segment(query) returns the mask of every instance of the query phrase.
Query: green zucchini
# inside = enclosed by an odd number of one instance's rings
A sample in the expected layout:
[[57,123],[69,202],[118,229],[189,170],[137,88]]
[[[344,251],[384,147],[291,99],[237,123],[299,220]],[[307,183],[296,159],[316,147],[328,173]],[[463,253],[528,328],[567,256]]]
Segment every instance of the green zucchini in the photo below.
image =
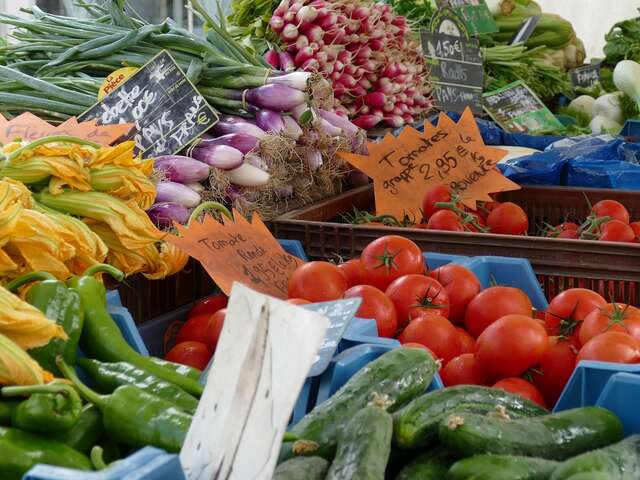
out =
[[394,414],[394,441],[400,448],[411,449],[430,445],[437,439],[439,423],[451,414],[464,412],[484,414],[495,410],[499,407],[504,407],[508,415],[512,418],[529,417],[543,415],[549,413],[544,408],[517,395],[498,389],[479,386],[464,385],[431,392],[416,398],[403,408]]
[[603,473],[597,472],[585,472],[570,476],[567,480],[613,480],[608,475]]
[[563,462],[551,476],[551,480],[575,480],[578,475],[584,474],[585,479],[589,479],[588,474],[592,474],[593,478],[598,479],[597,475],[604,475],[609,480],[635,480],[640,479],[640,433],[629,437],[622,441],[598,450],[593,450]]
[[487,453],[527,456],[558,460],[563,460],[592,449],[608,445],[620,440],[623,435],[623,426],[619,418],[608,410],[598,407],[583,407],[544,416],[512,420],[499,418],[495,416],[472,414],[453,416],[441,422],[439,429],[439,439],[442,444],[461,456],[468,456]]
[[438,367],[432,356],[422,349],[399,348],[386,353],[370,363],[358,372],[339,390],[330,398],[316,407],[291,429],[291,433],[301,439],[318,443],[322,448],[317,454],[331,458],[338,433],[351,418],[377,395],[389,401],[388,411],[394,411],[425,391],[431,382]]
[[447,480],[548,480],[550,476],[559,463],[554,461],[529,457],[502,455],[477,455],[456,462],[449,470]]
[[289,460],[279,465],[275,470],[272,480],[324,480],[329,466],[328,460],[318,457],[298,457]]
[[338,440],[336,456],[330,467],[326,480],[384,480],[386,468],[390,453],[393,428],[392,416],[379,406],[370,405],[363,408],[344,426]]
[[435,448],[425,453],[421,454],[414,460],[403,468],[395,478],[395,480],[441,480],[445,478],[448,470],[454,461],[454,457],[446,450],[442,448]]

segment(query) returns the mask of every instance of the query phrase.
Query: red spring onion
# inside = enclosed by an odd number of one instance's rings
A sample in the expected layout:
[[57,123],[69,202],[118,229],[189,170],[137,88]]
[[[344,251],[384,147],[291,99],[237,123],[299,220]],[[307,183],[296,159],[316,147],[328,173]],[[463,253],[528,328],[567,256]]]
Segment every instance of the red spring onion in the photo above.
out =
[[373,115],[362,115],[354,119],[352,123],[361,128],[367,130],[375,127],[384,118],[380,115]]
[[210,131],[212,134],[220,136],[235,133],[242,133],[250,135],[259,139],[266,138],[266,132],[254,124],[243,121],[231,121],[231,122],[221,119],[212,127]]
[[197,193],[201,193],[204,192],[205,189],[203,185],[199,183],[195,182],[194,183],[190,183],[186,184],[185,185]]
[[243,163],[242,165],[228,172],[230,181],[235,185],[246,187],[258,187],[266,185],[269,181],[270,175],[261,169],[247,163]]
[[293,72],[288,74],[272,77],[267,80],[268,84],[278,84],[285,85],[292,88],[303,91],[307,89],[311,74],[307,72]]
[[208,178],[210,169],[208,165],[188,157],[176,155],[158,156],[154,162],[154,167],[159,170],[163,171],[168,180],[179,183],[187,183],[196,182]]
[[359,170],[353,170],[349,172],[348,179],[350,184],[354,187],[358,187],[368,185],[370,181],[369,177]]
[[269,166],[265,160],[255,153],[252,153],[245,155],[244,159],[245,163],[246,163],[262,170],[268,172]]
[[291,72],[295,70],[295,65],[292,56],[287,52],[278,52],[280,69],[286,72]]
[[259,197],[259,193],[256,191],[246,191],[241,187],[234,185],[230,185],[227,189],[226,193],[229,200],[233,201],[240,200],[249,202],[253,202],[257,201]]
[[279,69],[280,67],[279,56],[277,51],[273,50],[269,50],[264,54],[264,58],[267,63],[272,67],[275,69]]
[[166,202],[153,204],[147,212],[150,219],[158,228],[168,228],[173,226],[173,222],[181,224],[185,224],[188,222],[190,214],[190,210],[182,205],[176,203]]
[[256,114],[256,120],[259,127],[268,132],[281,133],[285,128],[284,122],[281,114],[267,109],[260,109]]
[[325,135],[332,137],[338,136],[342,134],[342,130],[339,128],[334,126],[326,120],[321,117],[318,123],[318,127],[319,131]]
[[281,198],[290,197],[294,194],[294,190],[293,186],[289,185],[283,185],[276,188],[275,188],[274,192],[277,196]]
[[226,145],[211,145],[200,148],[195,148],[192,153],[193,157],[213,167],[224,170],[230,170],[239,167],[244,162],[244,156],[241,151]]
[[319,113],[322,118],[330,123],[334,126],[341,129],[345,134],[350,135],[356,135],[358,132],[358,127],[356,126],[348,120],[336,114],[336,113],[320,109],[319,108]]
[[156,197],[155,202],[158,203],[167,202],[176,203],[185,207],[190,208],[196,207],[201,201],[200,195],[188,187],[179,183],[171,182],[161,182],[156,185]]
[[297,106],[306,103],[307,97],[304,92],[286,85],[276,84],[271,84],[248,90],[246,94],[247,101],[253,105],[259,107],[279,111],[290,111]]
[[197,146],[199,148],[205,148],[212,145],[223,145],[235,148],[245,155],[259,146],[259,141],[256,137],[243,133],[234,133],[214,138],[206,136],[201,139]]
[[317,171],[323,165],[323,161],[322,156],[319,150],[315,149],[308,149],[305,155],[305,159],[310,170],[313,172]]
[[284,128],[284,132],[285,136],[297,140],[304,134],[302,129],[293,117],[289,116],[283,116]]

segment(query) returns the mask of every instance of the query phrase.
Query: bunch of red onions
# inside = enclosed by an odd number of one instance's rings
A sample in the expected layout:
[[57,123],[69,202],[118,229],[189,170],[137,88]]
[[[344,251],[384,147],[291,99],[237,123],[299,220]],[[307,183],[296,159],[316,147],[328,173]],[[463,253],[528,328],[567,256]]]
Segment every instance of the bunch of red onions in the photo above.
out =
[[430,106],[428,73],[425,67],[421,49],[417,43],[409,38],[410,28],[404,17],[394,15],[390,6],[385,4],[366,4],[353,0],[282,0],[274,12],[269,23],[270,27],[278,36],[281,42],[282,51],[269,50],[264,57],[274,68],[289,72],[297,69],[321,73],[332,85],[335,96],[342,106],[338,113],[347,114],[358,127],[369,129],[383,122],[388,126],[397,127],[419,120]]

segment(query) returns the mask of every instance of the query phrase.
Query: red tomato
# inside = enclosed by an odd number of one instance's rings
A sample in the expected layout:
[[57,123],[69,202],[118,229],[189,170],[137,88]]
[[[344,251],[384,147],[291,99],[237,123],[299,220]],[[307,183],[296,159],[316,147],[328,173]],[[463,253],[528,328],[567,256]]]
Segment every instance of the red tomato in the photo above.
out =
[[395,306],[398,317],[399,328],[402,328],[408,324],[410,320],[422,314],[428,314],[439,315],[447,317],[449,313],[449,297],[444,287],[436,279],[422,275],[406,275],[395,280],[387,289],[385,293],[391,300]]
[[402,344],[409,343],[418,343],[427,347],[436,355],[438,359],[442,359],[445,363],[460,354],[461,346],[459,336],[454,326],[445,317],[434,315],[421,316],[411,321],[398,338]]
[[559,233],[558,234],[555,238],[568,239],[577,239],[579,238],[578,231],[576,230],[564,230]]
[[522,235],[527,233],[529,226],[527,215],[521,207],[511,202],[507,202],[501,204],[494,208],[488,216],[486,221],[487,225],[490,229],[491,233],[499,234]]
[[228,298],[226,295],[220,294],[214,294],[206,297],[195,302],[194,306],[190,309],[188,316],[189,318],[204,314],[212,314],[223,308],[227,307]]
[[592,338],[607,331],[616,331],[628,334],[640,341],[640,309],[629,305],[617,304],[608,304],[599,309],[593,310],[590,314],[585,317],[579,332],[579,336],[580,342],[584,345]]
[[543,407],[547,408],[544,398],[538,389],[531,383],[521,378],[513,377],[511,378],[506,378],[493,385],[493,388],[499,388],[511,393],[516,394],[533,402],[538,404]]
[[448,318],[455,324],[461,325],[464,320],[464,316],[468,303],[481,291],[481,285],[475,274],[463,266],[454,264],[448,264],[430,272],[429,275],[437,280],[443,285],[449,296],[449,306],[450,310]]
[[398,325],[396,309],[392,301],[380,290],[372,286],[366,285],[358,285],[346,291],[344,298],[350,298],[359,297],[363,300],[356,314],[358,318],[375,319],[379,336],[391,338],[395,337]]
[[408,274],[424,274],[424,258],[420,249],[414,242],[401,236],[389,235],[381,237],[367,245],[363,251],[360,259],[363,269],[363,275],[364,283],[374,286],[384,291],[395,279]]
[[476,338],[490,325],[501,317],[511,314],[518,314],[527,316],[531,316],[533,308],[531,302],[526,294],[522,290],[511,287],[496,286],[488,288],[482,291],[470,301],[465,312],[464,323],[468,332]]
[[548,347],[548,338],[543,326],[533,318],[523,315],[505,315],[487,328],[476,341],[475,356],[491,379],[495,380],[510,377],[520,376],[527,370],[541,361]]
[[363,274],[362,267],[361,263],[359,259],[352,259],[344,263],[338,265],[338,267],[347,279],[347,284],[348,288],[358,285],[362,284],[363,280]]
[[579,225],[573,222],[565,222],[560,224],[557,228],[564,231],[565,230],[571,230],[575,231],[579,229]]
[[311,302],[307,300],[298,298],[291,298],[287,300],[287,303],[294,305],[298,305],[299,306],[304,305],[311,304]]
[[591,212],[596,217],[611,217],[612,219],[616,219],[629,225],[630,219],[629,213],[622,203],[612,200],[606,199],[596,203],[592,208]]
[[634,231],[628,224],[616,219],[617,220],[611,220],[603,224],[600,229],[598,240],[601,241],[620,242],[631,243],[636,241],[636,235]]
[[637,363],[640,359],[640,345],[637,340],[627,334],[619,332],[606,332],[590,339],[580,350],[576,361],[589,360],[622,363]]
[[479,385],[487,385],[487,377],[481,366],[472,353],[465,353],[454,358],[445,365],[440,373],[444,385],[448,387],[450,386],[466,384]]
[[176,343],[181,343],[187,341],[192,341],[204,343],[208,343],[209,327],[210,320],[214,314],[203,314],[189,318],[180,329],[176,337]]
[[587,289],[579,288],[573,288],[565,291],[556,296],[550,303],[545,315],[545,326],[550,335],[560,335],[567,337],[578,336],[578,329],[580,324],[589,313],[594,310],[602,307],[607,304],[606,300],[597,293]]
[[446,203],[451,202],[452,198],[449,186],[442,184],[429,188],[425,194],[422,205],[423,215],[424,219],[428,221],[433,214],[441,209],[435,206],[435,203],[443,202]]
[[460,327],[456,327],[457,332],[458,332],[461,344],[461,353],[474,353],[475,349],[475,344],[476,342],[473,336],[470,335],[467,331]]
[[534,385],[535,385],[545,398],[547,405],[551,406],[555,405],[560,396],[576,365],[577,349],[572,343],[560,337],[549,337],[549,343],[548,348],[539,365],[532,369],[531,374]]
[[640,221],[635,221],[637,222],[630,223],[630,226],[634,232],[636,238],[636,242],[640,241]]
[[289,298],[301,298],[313,302],[319,302],[336,300],[342,298],[347,288],[347,280],[343,274],[336,265],[326,262],[315,261],[304,264],[297,268],[289,279],[288,294]]
[[409,342],[402,345],[403,348],[416,348],[423,349],[429,353],[433,358],[434,360],[438,360],[435,354],[427,347],[421,344],[413,342]]
[[226,308],[220,310],[211,316],[208,328],[207,339],[209,340],[206,343],[212,353],[216,350],[217,346],[223,326],[227,310]]
[[166,354],[165,359],[169,361],[186,365],[202,370],[206,368],[212,356],[212,354],[208,347],[203,343],[199,342],[187,341],[176,345]]
[[426,228],[429,230],[453,231],[460,232],[466,231],[460,221],[459,215],[450,210],[439,210],[430,217]]

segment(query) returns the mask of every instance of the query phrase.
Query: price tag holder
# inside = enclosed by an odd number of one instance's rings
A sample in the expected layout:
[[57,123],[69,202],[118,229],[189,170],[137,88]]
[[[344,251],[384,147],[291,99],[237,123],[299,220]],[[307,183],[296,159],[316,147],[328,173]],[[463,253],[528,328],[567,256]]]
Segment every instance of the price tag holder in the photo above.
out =
[[600,82],[600,74],[602,62],[599,62],[574,69],[569,71],[570,78],[574,88],[579,88],[588,89],[592,88],[595,84]]
[[442,110],[461,112],[469,106],[474,113],[482,113],[482,94],[484,78],[484,70],[478,41],[461,36],[454,36],[438,33],[421,32],[422,50],[431,69],[431,79],[433,83],[433,104]]
[[308,375],[311,377],[319,375],[325,371],[331,360],[349,324],[355,315],[362,301],[359,297],[350,299],[304,305],[303,308],[320,314],[328,318],[329,324],[325,337],[317,354],[313,365]]
[[180,454],[180,460],[188,480],[209,480],[216,479],[239,480],[268,480],[272,478],[284,433],[293,408],[309,370],[320,347],[329,323],[322,315],[261,294],[236,282],[232,290],[221,335],[203,393]]
[[214,281],[225,294],[229,295],[234,282],[240,282],[260,292],[279,298],[287,298],[289,277],[298,266],[304,263],[301,259],[286,253],[269,231],[258,215],[254,214],[250,224],[239,212],[234,211],[234,221],[223,216],[223,224],[216,221],[210,215],[205,215],[203,223],[192,221],[189,226],[175,225],[180,235],[168,235],[165,239],[199,261]]
[[523,81],[516,81],[500,89],[485,93],[483,97],[484,108],[494,121],[506,131],[518,133],[529,133],[534,134],[551,130],[560,130],[564,127],[555,116]]
[[423,197],[427,189],[438,184],[445,184],[458,191],[464,204],[475,210],[477,201],[491,201],[490,193],[517,190],[520,186],[504,177],[495,167],[506,154],[506,150],[485,146],[471,110],[467,108],[457,124],[444,114],[440,115],[438,125],[434,127],[429,121],[425,122],[423,133],[406,126],[397,137],[388,134],[380,142],[367,142],[368,156],[339,151],[341,157],[373,179],[376,214],[390,214],[401,220],[405,215],[419,223],[421,216],[421,209]]
[[134,123],[135,127],[132,132],[121,140],[135,140],[138,151],[145,157],[153,157],[169,154],[176,154],[192,141],[204,133],[217,122],[217,115],[195,88],[175,61],[167,51],[162,51],[103,99],[80,116],[80,120],[96,119],[99,125],[126,123]]

